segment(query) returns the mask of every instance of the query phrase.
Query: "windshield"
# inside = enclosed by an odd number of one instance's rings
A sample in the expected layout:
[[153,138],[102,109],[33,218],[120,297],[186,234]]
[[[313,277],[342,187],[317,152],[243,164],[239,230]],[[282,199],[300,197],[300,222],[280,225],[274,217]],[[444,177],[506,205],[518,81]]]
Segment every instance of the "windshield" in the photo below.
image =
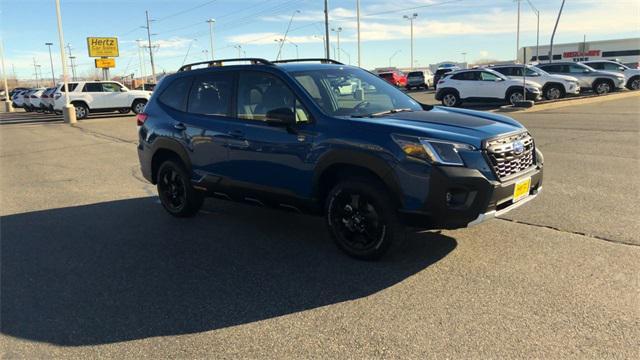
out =
[[538,68],[537,68],[533,66],[527,66],[528,71],[527,74],[528,75],[529,75],[529,71],[534,72],[532,73],[537,73],[541,75],[548,76],[550,76],[551,75],[542,69]]
[[294,78],[306,91],[317,105],[322,109],[325,114],[332,116],[357,117],[372,116],[401,111],[418,111],[423,109],[420,104],[377,76],[358,68],[335,67],[337,68],[292,72],[291,74]]

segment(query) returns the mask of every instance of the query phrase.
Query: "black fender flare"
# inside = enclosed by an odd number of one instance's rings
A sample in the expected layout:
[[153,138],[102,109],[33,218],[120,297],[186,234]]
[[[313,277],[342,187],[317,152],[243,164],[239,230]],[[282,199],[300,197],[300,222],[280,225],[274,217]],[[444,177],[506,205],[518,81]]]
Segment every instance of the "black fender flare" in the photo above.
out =
[[153,166],[153,160],[158,152],[162,150],[166,150],[175,153],[179,157],[188,173],[191,173],[192,165],[187,151],[183,145],[176,140],[164,137],[159,137],[153,141],[150,147],[152,155],[151,158],[152,164]]
[[449,92],[455,93],[458,98],[460,98],[460,95],[458,90],[454,88],[450,87],[446,87],[442,88],[437,88],[436,95],[436,100],[442,100],[442,97],[447,93],[451,93]]
[[313,195],[315,199],[320,199],[322,193],[321,184],[322,176],[326,173],[324,172],[334,166],[349,166],[366,170],[376,175],[391,192],[392,198],[398,202],[398,206],[402,204],[401,188],[391,165],[383,159],[369,152],[350,149],[338,149],[330,151],[322,156],[317,163],[314,173],[312,183]]
[[91,108],[85,100],[81,99],[76,99],[78,100],[73,100],[69,102],[70,104],[79,103],[80,103],[87,107],[87,109],[91,109]]
[[513,85],[506,89],[504,97],[507,100],[509,100],[509,94],[515,91],[523,92],[523,86],[521,85]]

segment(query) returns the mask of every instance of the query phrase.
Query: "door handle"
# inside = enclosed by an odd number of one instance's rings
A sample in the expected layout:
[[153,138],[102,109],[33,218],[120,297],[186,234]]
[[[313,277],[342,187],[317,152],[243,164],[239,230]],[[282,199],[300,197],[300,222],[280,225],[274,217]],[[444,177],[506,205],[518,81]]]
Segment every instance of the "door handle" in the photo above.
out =
[[244,132],[240,130],[233,130],[229,132],[228,133],[231,137],[239,139],[245,139]]
[[182,123],[178,122],[179,123],[176,123],[172,126],[177,130],[182,131],[186,130],[186,126]]

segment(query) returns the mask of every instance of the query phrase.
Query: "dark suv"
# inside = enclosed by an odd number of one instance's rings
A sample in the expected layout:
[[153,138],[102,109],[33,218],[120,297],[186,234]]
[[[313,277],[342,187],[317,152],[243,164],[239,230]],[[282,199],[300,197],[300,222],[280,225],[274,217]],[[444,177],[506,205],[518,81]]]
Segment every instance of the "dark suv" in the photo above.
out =
[[[261,59],[232,59],[185,65],[175,74],[167,76],[159,83],[144,112],[138,115],[139,135],[138,151],[143,176],[157,186],[161,203],[170,214],[181,217],[194,215],[209,196],[325,216],[329,230],[339,247],[352,256],[366,259],[379,258],[403,232],[404,226],[435,229],[467,227],[506,212],[535,198],[542,188],[542,154],[536,149],[534,140],[524,127],[513,119],[500,115],[461,109],[443,108],[422,105],[373,74],[358,68],[323,59],[272,62]],[[332,86],[336,82],[353,84],[351,94],[336,94]]]

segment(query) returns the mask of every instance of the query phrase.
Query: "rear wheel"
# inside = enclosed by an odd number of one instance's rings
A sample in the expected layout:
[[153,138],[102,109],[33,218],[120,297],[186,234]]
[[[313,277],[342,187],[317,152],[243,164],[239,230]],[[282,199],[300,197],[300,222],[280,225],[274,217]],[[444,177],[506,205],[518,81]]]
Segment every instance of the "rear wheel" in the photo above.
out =
[[444,106],[451,107],[455,107],[459,106],[461,102],[459,96],[454,92],[448,92],[443,95],[442,99],[442,103]]
[[371,260],[378,259],[384,255],[394,241],[395,230],[401,228],[396,219],[395,210],[385,188],[368,179],[351,179],[340,182],[332,189],[327,198],[325,209],[325,214],[329,230],[338,247],[349,255],[358,259]]
[[636,78],[632,78],[628,83],[627,87],[631,90],[640,90],[640,77],[634,77]]
[[73,103],[74,106],[76,114],[76,118],[79,119],[84,119],[88,117],[89,111],[88,107],[85,104],[81,103]]
[[139,100],[135,100],[132,105],[131,110],[136,114],[138,114],[144,112],[145,107],[148,101],[140,99]]
[[190,183],[188,174],[182,165],[178,161],[171,159],[164,162],[159,168],[157,178],[157,189],[160,200],[164,208],[172,215],[178,217],[187,217],[195,215],[201,207],[205,198],[193,188]]
[[611,81],[607,80],[597,80],[593,85],[593,90],[596,94],[601,95],[606,94],[612,91],[613,91],[613,85]]
[[119,109],[118,112],[121,114],[126,114],[130,112],[132,110],[129,108],[121,108],[123,109]]

